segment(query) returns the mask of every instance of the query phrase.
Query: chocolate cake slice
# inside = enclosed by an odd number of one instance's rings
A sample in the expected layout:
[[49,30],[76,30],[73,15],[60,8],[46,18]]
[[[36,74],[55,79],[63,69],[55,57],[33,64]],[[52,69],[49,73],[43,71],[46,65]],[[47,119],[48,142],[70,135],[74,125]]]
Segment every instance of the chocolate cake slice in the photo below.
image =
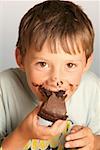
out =
[[64,94],[64,91],[60,91],[58,92],[54,92],[50,95],[52,96],[49,96],[48,100],[43,103],[38,114],[40,117],[44,119],[49,121],[54,122],[59,119],[64,120],[66,120],[67,116],[66,113],[65,100],[65,96],[61,96]]

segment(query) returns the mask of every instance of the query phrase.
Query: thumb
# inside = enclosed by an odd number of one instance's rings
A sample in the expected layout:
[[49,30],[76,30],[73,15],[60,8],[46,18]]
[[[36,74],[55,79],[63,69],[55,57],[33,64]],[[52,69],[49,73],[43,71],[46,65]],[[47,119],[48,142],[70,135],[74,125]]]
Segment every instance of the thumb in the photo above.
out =
[[40,109],[40,108],[39,104],[38,107],[37,105],[31,113],[32,115],[37,117],[38,114]]
[[54,129],[55,134],[59,134],[59,133],[63,132],[63,131],[66,127],[66,120],[58,120],[52,125],[51,129],[52,128],[53,131]]

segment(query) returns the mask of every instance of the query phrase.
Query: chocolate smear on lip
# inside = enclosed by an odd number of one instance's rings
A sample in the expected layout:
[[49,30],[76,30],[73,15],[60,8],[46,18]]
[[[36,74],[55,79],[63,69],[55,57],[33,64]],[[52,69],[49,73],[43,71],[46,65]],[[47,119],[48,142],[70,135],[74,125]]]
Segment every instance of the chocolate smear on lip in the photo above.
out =
[[40,92],[43,96],[47,96],[48,97],[50,95],[48,90],[48,94],[45,93],[47,93],[45,87],[44,89],[42,84],[40,85],[37,84],[33,82],[32,81],[32,85],[35,87],[39,87],[38,88]]
[[38,87],[39,85],[35,83],[32,82],[32,84],[33,86]]
[[39,86],[39,90],[42,95],[47,99],[52,95],[52,91],[48,90],[41,86]]

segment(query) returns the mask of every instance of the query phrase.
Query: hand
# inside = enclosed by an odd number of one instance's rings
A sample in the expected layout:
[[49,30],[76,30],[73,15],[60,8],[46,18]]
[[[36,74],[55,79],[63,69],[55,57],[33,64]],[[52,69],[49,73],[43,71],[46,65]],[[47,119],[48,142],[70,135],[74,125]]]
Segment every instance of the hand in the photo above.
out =
[[39,107],[36,108],[24,119],[14,131],[5,138],[2,144],[3,150],[11,150],[11,149],[15,150],[19,150],[23,149],[26,143],[31,139],[48,139],[62,132],[66,126],[66,121],[59,120],[54,123],[51,127],[41,126],[39,123],[38,118],[38,114],[37,116],[39,109]]
[[39,120],[38,115],[37,115],[39,111],[39,107],[36,107],[24,120],[20,125],[19,127],[21,131],[21,134],[24,136],[22,137],[28,139],[26,140],[33,139],[40,139],[45,140],[43,139],[48,139],[62,132],[66,126],[66,121],[60,120],[56,121],[51,127],[44,126],[39,124]]
[[66,148],[78,148],[78,150],[95,150],[95,134],[94,136],[90,128],[76,125],[76,126],[73,127],[70,134],[66,136],[66,140],[65,145]]

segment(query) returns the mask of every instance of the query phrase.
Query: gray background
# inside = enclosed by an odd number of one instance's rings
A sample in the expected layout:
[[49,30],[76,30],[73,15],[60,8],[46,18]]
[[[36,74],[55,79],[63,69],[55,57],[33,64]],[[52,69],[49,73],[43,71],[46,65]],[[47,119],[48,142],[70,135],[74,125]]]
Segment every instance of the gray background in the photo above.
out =
[[[30,8],[35,4],[43,1],[44,0],[22,1],[8,1],[2,0],[4,1],[0,1],[0,71],[10,67],[15,67],[16,65],[15,58],[15,54],[14,54],[17,37],[19,23],[21,18],[26,12],[29,8]],[[100,76],[100,1],[98,0],[87,0],[89,1],[81,0],[71,0],[74,2],[80,5],[86,13],[87,13],[93,24],[95,32],[95,36],[94,51],[94,61],[92,66],[91,69],[93,71],[99,76]]]

